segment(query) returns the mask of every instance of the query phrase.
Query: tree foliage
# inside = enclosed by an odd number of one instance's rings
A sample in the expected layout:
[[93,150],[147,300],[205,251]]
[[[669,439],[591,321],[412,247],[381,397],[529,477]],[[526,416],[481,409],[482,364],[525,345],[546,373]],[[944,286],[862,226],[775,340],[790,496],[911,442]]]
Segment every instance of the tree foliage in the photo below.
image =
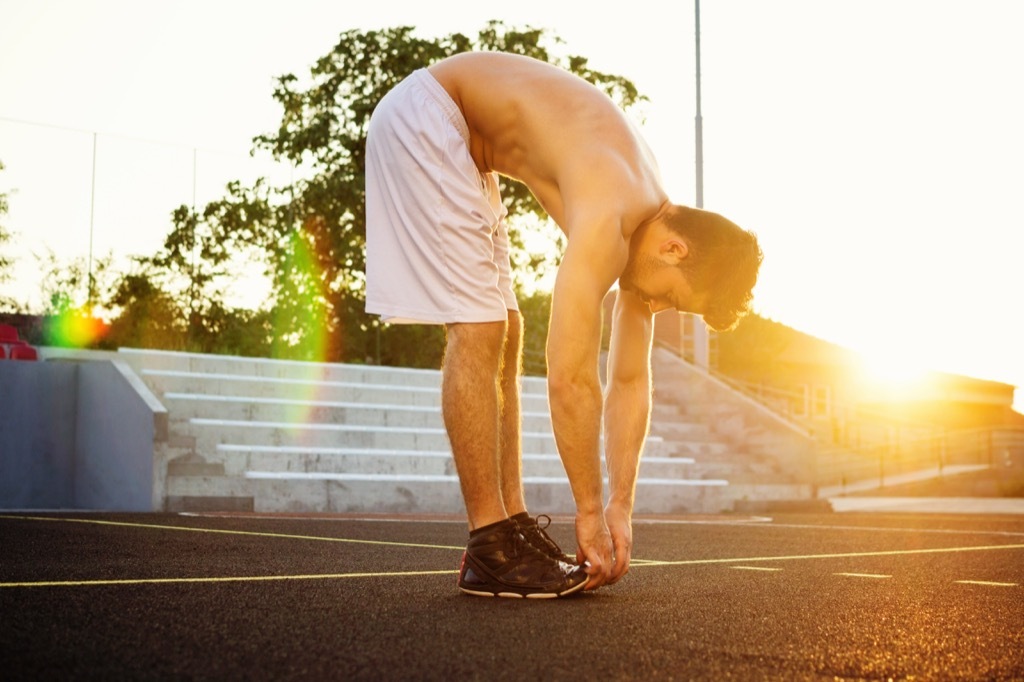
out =
[[[248,248],[257,250],[273,285],[273,297],[259,314],[244,321],[249,331],[258,335],[274,356],[417,366],[437,366],[443,346],[443,329],[384,325],[364,313],[365,233],[365,142],[371,114],[381,98],[411,72],[455,53],[486,50],[512,52],[555,63],[597,85],[626,109],[643,100],[630,80],[591,69],[586,57],[558,55],[561,41],[542,29],[512,29],[499,22],[489,22],[474,39],[458,33],[434,39],[419,38],[409,26],[342,33],[332,50],[316,61],[304,79],[288,73],[277,78],[273,94],[283,113],[278,129],[254,138],[254,152],[266,152],[296,168],[296,179],[286,186],[273,186],[262,180],[249,187],[233,182],[223,198],[207,205],[201,214],[182,206],[173,213],[173,228],[159,254],[145,261],[150,284],[178,284],[167,301],[140,279],[123,282],[119,303],[140,312],[143,304],[167,311],[176,306],[186,315],[185,346],[204,347],[207,336],[224,333],[217,321],[227,313],[219,296],[232,265],[231,257]],[[560,238],[537,202],[522,184],[502,179],[502,195],[509,212],[514,267],[519,287],[554,264],[554,249],[542,249],[532,253],[523,245],[526,230],[545,231],[545,239],[530,242],[551,243]],[[527,333],[545,333],[546,315],[535,328]]]
[[[13,237],[12,233],[4,226],[3,219],[9,209],[8,193],[4,192],[0,192],[0,284],[10,280],[11,276],[11,270],[13,266],[13,259],[8,255],[9,251],[7,245],[12,241]],[[9,308],[13,310],[16,307],[13,301],[0,296],[0,309]],[[5,165],[0,161],[0,172],[4,171]]]
[[[42,276],[40,291],[43,302],[43,311],[45,315],[56,316],[72,313],[77,314],[88,314],[90,277],[89,267],[85,258],[77,257],[63,262],[52,250],[48,250],[46,255],[36,255],[37,265]],[[91,278],[93,288],[105,297],[114,285],[116,275],[113,270],[113,258],[111,254],[96,259],[93,265]]]
[[[12,265],[11,259],[5,255],[5,251],[0,250],[0,282],[10,275],[6,272]],[[9,209],[8,196],[6,192],[0,192],[0,220],[6,215]],[[0,221],[0,247],[2,247],[11,240],[11,235]],[[4,171],[5,165],[0,161],[0,171]]]
[[105,342],[116,347],[155,348],[169,350],[184,350],[186,333],[182,311],[175,299],[156,283],[153,272],[137,262],[135,271],[123,274],[107,304],[120,313],[112,322]]
[[719,355],[718,369],[731,376],[749,380],[757,380],[763,373],[765,368],[773,366],[779,357],[790,345],[794,337],[800,333],[780,323],[756,314],[751,314],[744,319],[743,323],[730,333],[717,335]]

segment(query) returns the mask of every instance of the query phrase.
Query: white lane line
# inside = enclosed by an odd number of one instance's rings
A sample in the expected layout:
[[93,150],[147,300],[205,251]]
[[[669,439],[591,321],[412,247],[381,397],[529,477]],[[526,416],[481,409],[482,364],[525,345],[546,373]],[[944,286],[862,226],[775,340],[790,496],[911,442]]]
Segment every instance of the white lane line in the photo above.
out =
[[450,569],[444,570],[385,572],[375,572],[262,576],[244,576],[132,579],[110,579],[63,581],[16,582],[0,583],[0,588],[65,587],[141,585],[154,584],[183,584],[206,583],[251,582],[289,581],[306,580],[329,580],[354,578],[399,577],[458,574],[457,570]]
[[835,576],[850,577],[858,578],[879,579],[888,579],[893,577],[891,575],[859,573],[841,572],[837,573],[834,573]]
[[782,561],[793,561],[819,559],[854,558],[871,557],[924,555],[929,554],[973,552],[1007,550],[1024,550],[1024,544],[995,545],[906,550],[897,550],[864,552],[779,556],[749,557],[664,561],[651,561],[646,565],[653,566],[676,566],[722,564],[751,563]]
[[[1001,536],[1006,537],[1024,537],[1024,532],[989,530],[936,529],[930,528],[840,525],[789,524],[772,522],[767,527],[774,528],[803,529],[821,531],[859,531],[879,533],[911,533],[917,535],[931,534],[937,535]],[[765,520],[774,521],[770,517]]]
[[[769,517],[753,515],[739,518],[731,518],[727,520],[718,519],[680,518],[646,517],[641,515],[633,518],[633,526],[642,525],[717,525],[728,526],[747,525],[754,523],[771,524],[773,519]],[[645,456],[644,461],[648,461]]]
[[730,568],[737,570],[753,571],[768,572],[778,572],[784,570],[781,568],[770,567],[748,566],[731,566]]
[[276,533],[205,528],[170,525],[107,521],[108,520],[3,515],[3,518],[48,522],[61,522],[148,529],[245,536],[342,543],[363,544],[464,551],[465,546],[432,545],[434,544],[371,540]]
[[954,581],[958,584],[1000,587],[1018,587],[1017,583],[970,580],[960,580]]

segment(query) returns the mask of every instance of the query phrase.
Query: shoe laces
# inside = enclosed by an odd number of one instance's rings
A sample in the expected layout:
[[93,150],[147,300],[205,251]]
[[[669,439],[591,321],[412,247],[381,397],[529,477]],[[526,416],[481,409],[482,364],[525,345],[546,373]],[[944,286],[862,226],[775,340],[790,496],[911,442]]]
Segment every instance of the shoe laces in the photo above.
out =
[[513,521],[515,528],[511,535],[511,539],[508,551],[511,557],[516,558],[520,558],[525,555],[532,554],[538,554],[546,557],[546,554],[536,547],[528,536],[529,530]]
[[[547,533],[545,529],[550,526],[552,520],[547,514],[541,514],[536,517],[536,523],[530,524],[522,531],[529,541],[542,543],[549,553],[555,556],[567,556]],[[541,525],[541,519],[545,519],[543,525]]]

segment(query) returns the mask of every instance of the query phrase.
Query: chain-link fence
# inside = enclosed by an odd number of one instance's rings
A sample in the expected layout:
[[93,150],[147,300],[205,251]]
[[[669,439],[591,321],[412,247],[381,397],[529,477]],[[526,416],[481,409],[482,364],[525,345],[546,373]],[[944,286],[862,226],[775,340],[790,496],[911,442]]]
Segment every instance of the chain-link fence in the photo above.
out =
[[0,160],[6,168],[0,172],[0,193],[8,194],[9,212],[0,221],[14,237],[1,247],[14,262],[8,282],[0,283],[0,298],[13,299],[22,309],[38,313],[46,303],[39,296],[44,266],[50,252],[61,265],[77,262],[87,269],[101,259],[110,257],[115,272],[130,266],[130,256],[154,254],[171,228],[171,212],[183,204],[201,210],[205,204],[223,196],[227,183],[236,179],[246,185],[264,176],[274,185],[285,186],[294,180],[292,168],[262,152],[254,156],[244,149],[222,150],[0,118]]

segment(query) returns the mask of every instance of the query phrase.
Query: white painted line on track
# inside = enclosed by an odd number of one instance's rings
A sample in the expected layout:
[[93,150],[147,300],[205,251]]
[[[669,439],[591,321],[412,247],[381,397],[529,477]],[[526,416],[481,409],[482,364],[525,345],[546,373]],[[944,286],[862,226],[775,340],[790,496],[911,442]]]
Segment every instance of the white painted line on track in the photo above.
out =
[[893,575],[860,573],[842,572],[838,573],[834,573],[835,576],[859,578],[878,579],[887,579],[892,578]]
[[425,576],[430,575],[453,575],[459,572],[454,569],[447,570],[378,572],[259,576],[196,577],[186,578],[115,579],[23,582],[0,583],[0,588],[65,587],[98,586],[113,586],[163,584],[224,583],[237,582],[262,582],[312,580],[327,580],[356,578]]
[[[633,566],[686,566],[728,564],[742,564],[731,567],[740,570],[780,571],[780,568],[741,565],[747,563],[845,558],[922,555],[944,553],[959,553],[1024,549],[1023,544],[920,549],[779,556],[706,559],[670,561],[634,559]],[[401,542],[220,529],[103,520],[2,514],[0,518],[45,522],[77,523],[107,526],[299,540],[464,551],[464,547]],[[395,576],[442,575],[458,572],[446,569],[426,571],[348,573],[283,576],[243,576],[196,578],[168,578],[68,581],[16,582],[0,583],[0,587],[31,587],[54,586],[156,584],[167,583],[238,582],[328,579]],[[983,586],[1016,587],[1018,583],[1005,583],[986,581],[961,580],[956,583]],[[852,573],[834,573],[838,576],[883,579],[891,578],[891,575]]]
[[641,515],[633,518],[633,522],[634,526],[639,525],[718,525],[727,526],[748,525],[751,523],[762,523],[769,524],[773,521],[771,517],[757,516],[750,516],[738,518],[730,518],[726,520],[718,518],[673,518],[645,517]]
[[1018,583],[1016,583],[970,580],[959,580],[954,582],[958,584],[973,585],[997,587],[1017,587]]
[[[1024,532],[988,530],[936,529],[932,528],[910,527],[863,526],[853,525],[826,525],[771,523],[770,528],[780,528],[804,530],[843,531],[850,531],[906,533],[912,533],[916,535],[930,534],[949,535],[968,535],[972,536],[987,535],[1009,537],[1024,537]],[[765,521],[773,521],[772,517],[765,517]]]
[[795,561],[819,559],[853,558],[895,556],[907,556],[949,553],[959,553],[1006,550],[1024,550],[1024,544],[1007,545],[975,546],[906,550],[897,550],[800,555],[709,559],[656,561],[650,561],[645,565],[652,566],[673,566],[768,562],[781,561]]
[[134,522],[118,522],[105,520],[23,516],[10,516],[4,515],[3,518],[10,518],[33,521],[79,523],[87,524],[148,529],[232,535],[313,541],[390,546],[450,550],[465,551],[465,546],[454,546],[345,538],[330,537],[223,529],[202,528],[182,526],[138,523]]
[[467,525],[466,519],[455,514],[424,515],[420,517],[406,517],[382,515],[374,517],[356,515],[348,516],[336,513],[327,512],[319,513],[288,513],[228,512],[190,512],[177,512],[177,516],[201,518],[236,519],[260,519],[306,521],[328,522],[345,522],[349,521],[366,522],[407,523],[434,523]]

